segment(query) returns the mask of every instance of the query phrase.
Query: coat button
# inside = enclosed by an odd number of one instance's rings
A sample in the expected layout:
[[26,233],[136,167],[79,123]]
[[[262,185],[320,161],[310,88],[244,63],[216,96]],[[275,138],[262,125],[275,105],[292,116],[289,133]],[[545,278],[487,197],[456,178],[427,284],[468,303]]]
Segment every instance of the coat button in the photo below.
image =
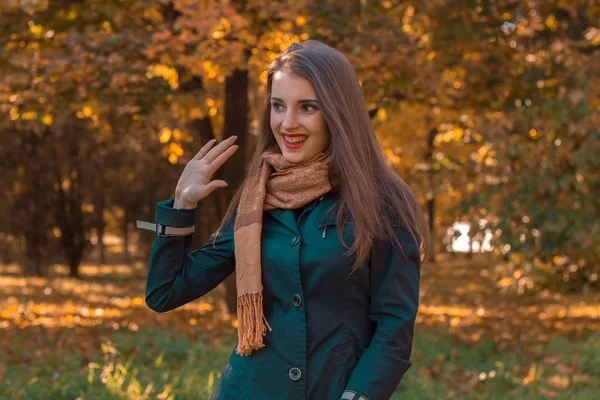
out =
[[290,369],[289,374],[290,378],[295,381],[297,381],[301,376],[301,372],[299,368],[295,367],[294,367]]
[[292,247],[293,246],[297,245],[300,241],[300,236],[298,235],[294,237],[291,243]]
[[302,304],[302,300],[300,296],[298,294],[294,294],[292,298],[293,302],[293,304],[297,307],[298,307]]

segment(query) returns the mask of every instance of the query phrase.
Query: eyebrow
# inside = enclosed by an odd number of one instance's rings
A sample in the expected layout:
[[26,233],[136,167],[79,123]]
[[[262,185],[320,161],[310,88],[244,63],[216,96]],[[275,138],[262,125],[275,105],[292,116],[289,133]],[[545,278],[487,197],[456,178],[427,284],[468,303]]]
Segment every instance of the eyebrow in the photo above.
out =
[[[296,102],[300,104],[303,103],[312,102],[319,103],[319,101],[315,99],[301,99]],[[279,101],[285,103],[283,100],[277,97],[271,97],[271,100],[274,100]]]

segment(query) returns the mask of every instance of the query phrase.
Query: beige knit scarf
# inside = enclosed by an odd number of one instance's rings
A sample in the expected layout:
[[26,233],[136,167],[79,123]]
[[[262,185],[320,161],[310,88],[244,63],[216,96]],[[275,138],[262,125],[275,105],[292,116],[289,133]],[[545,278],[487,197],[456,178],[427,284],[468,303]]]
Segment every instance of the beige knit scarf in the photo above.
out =
[[241,355],[250,355],[253,351],[264,347],[263,338],[266,334],[266,329],[272,330],[263,313],[261,273],[261,235],[263,211],[277,208],[286,209],[295,209],[303,206],[331,190],[331,186],[328,176],[328,169],[331,159],[331,153],[322,152],[310,160],[296,164],[286,161],[280,152],[265,151],[262,155],[260,170],[249,176],[241,195],[234,227],[234,234],[236,269],[238,331],[238,342],[237,353]]

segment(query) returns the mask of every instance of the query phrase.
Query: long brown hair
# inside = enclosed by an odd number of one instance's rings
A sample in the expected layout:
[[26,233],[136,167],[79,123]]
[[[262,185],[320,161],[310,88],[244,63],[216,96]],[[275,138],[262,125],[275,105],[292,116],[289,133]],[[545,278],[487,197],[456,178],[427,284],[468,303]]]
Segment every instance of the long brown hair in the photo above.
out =
[[[427,222],[412,190],[386,163],[374,131],[356,74],[349,60],[339,51],[318,41],[308,40],[290,46],[268,66],[267,89],[259,128],[260,132],[257,147],[248,168],[248,174],[256,172],[261,168],[261,154],[265,151],[279,149],[270,125],[271,97],[272,80],[275,73],[281,70],[309,81],[313,86],[323,115],[331,135],[330,151],[332,155],[329,174],[331,183],[339,183],[339,204],[337,216],[337,233],[344,247],[348,249],[346,255],[357,254],[352,271],[360,267],[368,260],[373,240],[378,239],[394,241],[402,248],[395,231],[398,227],[406,229],[425,258],[429,255],[430,237]],[[247,180],[245,179],[231,201],[217,234],[236,209]],[[342,230],[350,217],[353,221],[354,242],[350,248],[343,240]]]

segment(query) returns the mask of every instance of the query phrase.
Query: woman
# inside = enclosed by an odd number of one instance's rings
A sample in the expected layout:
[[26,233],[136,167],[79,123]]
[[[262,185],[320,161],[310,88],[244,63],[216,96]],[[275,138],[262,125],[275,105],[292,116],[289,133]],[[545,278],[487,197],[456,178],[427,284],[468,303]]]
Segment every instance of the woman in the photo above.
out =
[[[209,179],[237,149],[234,136],[213,147],[214,141],[208,142],[186,166],[177,185],[174,198],[156,204],[156,223],[148,229],[157,234],[151,249],[145,299],[149,307],[158,312],[169,311],[204,295],[236,270],[238,303],[238,341],[210,399],[317,399],[389,399],[408,368],[419,298],[420,255],[427,252],[429,240],[426,222],[411,189],[386,164],[374,134],[358,80],[349,60],[338,51],[315,40],[292,45],[269,66],[266,101],[261,121],[259,142],[246,178],[233,199],[219,229],[204,246],[188,254],[198,202],[227,182]],[[139,220],[141,230],[149,225]]]

